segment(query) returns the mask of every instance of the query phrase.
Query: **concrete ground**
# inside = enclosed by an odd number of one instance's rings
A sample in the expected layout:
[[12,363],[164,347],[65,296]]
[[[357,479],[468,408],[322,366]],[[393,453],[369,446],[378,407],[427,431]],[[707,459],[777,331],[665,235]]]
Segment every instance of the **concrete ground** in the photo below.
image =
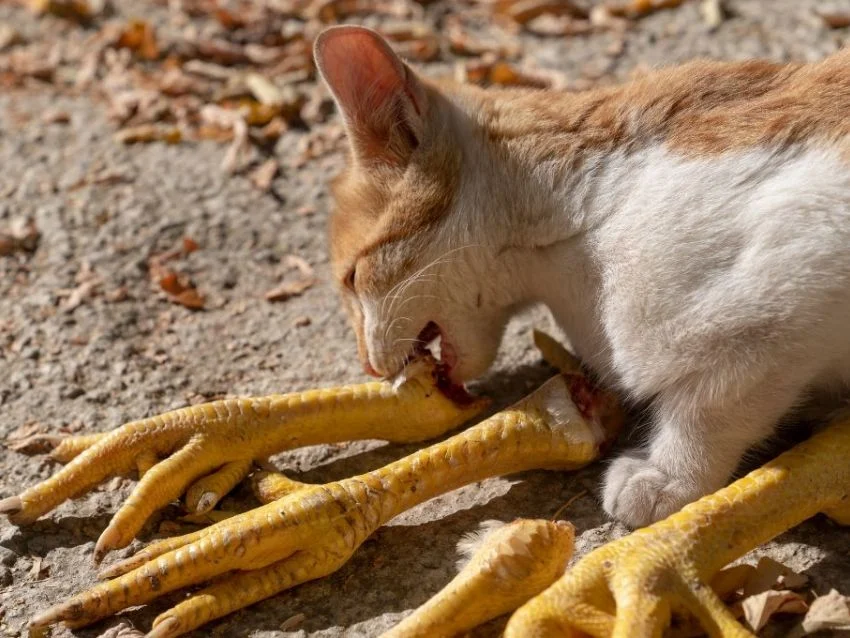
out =
[[[342,165],[341,145],[314,159],[302,162],[304,138],[338,126],[337,120],[288,130],[265,153],[282,167],[267,191],[256,187],[246,174],[229,175],[220,168],[227,146],[211,140],[123,146],[112,139],[117,127],[97,86],[72,89],[55,80],[3,84],[0,102],[0,232],[29,217],[41,234],[37,249],[0,257],[0,438],[35,431],[94,432],[204,399],[226,395],[259,395],[363,380],[351,332],[340,310],[329,273],[325,229],[329,202],[326,184]],[[567,514],[579,531],[578,556],[628,531],[604,518],[597,501],[601,463],[575,474],[539,472],[479,482],[415,508],[378,532],[337,572],[211,624],[195,636],[375,636],[434,594],[454,574],[456,540],[484,520],[550,516],[568,499],[586,489]],[[848,10],[845,0],[737,0],[726,2],[727,17],[720,25],[708,26],[697,1],[638,20],[626,31],[553,38],[517,33],[524,64],[558,70],[569,84],[578,87],[624,79],[632,70],[707,56],[728,59],[762,56],[777,60],[817,60],[850,41],[850,28],[830,29],[815,11]],[[29,616],[95,582],[91,556],[96,538],[131,487],[131,480],[115,479],[88,496],[66,504],[23,530],[0,518],[0,633],[22,636]],[[850,535],[823,518],[816,518],[781,536],[748,558],[766,554],[810,575],[814,590],[850,592]],[[325,482],[375,468],[417,447],[366,442],[308,448],[281,455],[275,462],[300,481]],[[503,405],[521,396],[550,373],[531,346],[530,327],[550,325],[541,310],[511,324],[498,365],[482,386]],[[190,236],[201,248],[172,262],[175,269],[190,276],[206,299],[205,309],[197,312],[171,302],[149,281],[148,258],[174,246]],[[0,1],[0,25],[10,25],[28,41],[80,42],[80,33],[98,29],[34,15],[16,4]],[[0,447],[0,497],[10,496],[52,474],[56,465]],[[315,270],[319,281],[302,295],[277,304],[265,300],[264,293],[292,274],[287,255],[303,257]],[[55,630],[54,636],[97,636],[122,620],[144,630],[155,615],[181,598],[176,594],[81,631]],[[158,25],[179,3],[113,1],[115,22],[137,15]],[[475,3],[430,2],[417,20],[433,28],[449,13]],[[142,541],[155,536],[162,520],[179,512],[174,506],[147,525]],[[251,496],[240,488],[223,506],[249,507]],[[455,58],[447,52],[424,72],[444,72]],[[281,631],[280,624],[297,613],[305,616],[296,629]],[[492,26],[480,23],[472,27],[484,38]]]

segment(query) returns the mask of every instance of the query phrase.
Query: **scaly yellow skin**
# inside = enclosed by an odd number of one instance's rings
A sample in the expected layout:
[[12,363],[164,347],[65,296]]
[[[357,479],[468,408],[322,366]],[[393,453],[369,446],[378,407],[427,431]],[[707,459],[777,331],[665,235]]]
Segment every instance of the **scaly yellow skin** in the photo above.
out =
[[58,444],[52,456],[70,462],[55,475],[19,495],[0,501],[0,513],[7,513],[17,525],[32,522],[67,499],[84,494],[111,477],[137,469],[142,478],[99,539],[94,553],[97,562],[109,551],[128,545],[150,515],[187,491],[187,506],[198,514],[209,510],[250,471],[251,462],[288,449],[315,444],[370,438],[401,442],[429,439],[456,427],[479,413],[486,403],[478,400],[461,407],[438,390],[431,374],[423,374],[394,389],[391,384],[377,382],[257,398],[228,399],[181,409],[124,425],[109,433],[66,438],[44,437],[47,444]]
[[[35,628],[61,621],[80,627],[130,606],[145,603],[167,592],[186,587],[238,569],[155,619],[151,637],[175,636],[297,584],[329,574],[340,567],[372,532],[401,512],[435,496],[484,478],[536,468],[575,469],[595,459],[617,431],[621,418],[609,396],[587,405],[589,394],[578,377],[559,374],[518,404],[455,436],[372,472],[324,485],[299,487],[284,479],[269,479],[268,494],[283,492],[281,499],[182,537],[160,541],[106,571],[105,576],[118,576],[46,611],[30,623]],[[578,389],[589,412],[582,416],[570,395]]]
[[737,622],[707,583],[725,564],[821,511],[843,524],[850,524],[850,418],[844,417],[816,435],[729,486],[703,498],[666,519],[599,548],[580,561],[554,585],[519,609],[512,617],[505,632],[506,638],[531,638],[585,635],[625,638],[661,637],[673,610],[685,610],[698,618],[708,635],[729,638],[753,636]]
[[512,611],[550,585],[562,574],[573,551],[575,528],[568,522],[537,519],[518,519],[488,534],[467,564],[447,586],[392,629],[383,634],[381,638],[440,638],[460,635],[487,621]]

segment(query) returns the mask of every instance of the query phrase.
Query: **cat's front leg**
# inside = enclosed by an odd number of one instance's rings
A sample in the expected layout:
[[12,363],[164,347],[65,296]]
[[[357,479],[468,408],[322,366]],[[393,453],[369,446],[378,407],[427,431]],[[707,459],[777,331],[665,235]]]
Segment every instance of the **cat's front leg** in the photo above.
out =
[[615,459],[606,472],[603,495],[603,507],[608,514],[632,527],[641,527],[666,517],[693,501],[722,487],[733,473],[747,449],[767,437],[779,419],[792,407],[802,388],[784,385],[761,385],[760,392],[724,404],[716,401],[709,407],[702,406],[679,393],[675,398],[660,396],[654,406],[655,422],[651,438],[645,448],[627,452]]

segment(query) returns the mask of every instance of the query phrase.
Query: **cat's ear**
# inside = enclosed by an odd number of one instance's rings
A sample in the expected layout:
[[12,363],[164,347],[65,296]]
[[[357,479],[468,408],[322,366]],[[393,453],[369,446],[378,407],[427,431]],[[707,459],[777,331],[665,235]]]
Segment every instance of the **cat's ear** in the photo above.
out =
[[357,160],[365,162],[403,166],[421,139],[424,130],[427,101],[424,89],[412,70],[398,57],[380,35],[369,29],[357,26],[337,26],[326,29],[316,39],[314,49],[317,68],[329,87],[340,110]]

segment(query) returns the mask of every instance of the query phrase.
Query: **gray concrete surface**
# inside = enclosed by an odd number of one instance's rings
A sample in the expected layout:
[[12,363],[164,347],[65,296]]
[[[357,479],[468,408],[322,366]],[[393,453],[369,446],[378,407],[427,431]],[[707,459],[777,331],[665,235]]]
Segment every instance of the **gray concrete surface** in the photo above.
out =
[[[0,91],[0,230],[17,217],[30,216],[43,235],[35,253],[0,257],[0,439],[26,424],[37,423],[47,430],[100,431],[207,397],[287,391],[362,380],[353,340],[331,286],[324,232],[328,203],[326,183],[342,164],[338,151],[298,169],[287,167],[304,132],[287,132],[272,151],[284,167],[270,194],[258,190],[243,176],[226,176],[219,167],[225,147],[214,142],[121,146],[111,139],[116,126],[105,117],[103,102],[89,92],[69,92],[44,84]],[[570,496],[588,490],[568,511],[579,531],[578,556],[627,531],[603,517],[597,501],[600,464],[574,474],[538,472],[471,485],[407,512],[369,540],[346,566],[328,578],[299,587],[206,627],[198,636],[374,636],[438,590],[453,575],[456,540],[484,520],[551,516]],[[563,71],[571,81],[624,78],[636,67],[673,63],[698,56],[816,60],[850,40],[850,30],[828,30],[814,9],[850,9],[846,1],[738,0],[727,3],[731,16],[714,31],[702,23],[697,2],[643,19],[625,34],[619,53],[612,33],[566,38],[521,37],[527,61]],[[87,497],[65,504],[33,525],[20,530],[0,518],[0,633],[17,636],[30,615],[94,582],[91,554],[96,538],[133,483],[119,478]],[[850,590],[849,535],[826,520],[817,517],[758,550],[810,575],[815,591]],[[416,448],[370,442],[310,448],[282,455],[275,461],[297,479],[319,483],[377,467]],[[502,405],[520,396],[549,373],[530,345],[530,327],[549,325],[542,311],[513,323],[496,368],[483,385]],[[168,302],[149,282],[144,263],[150,254],[171,248],[185,234],[196,240],[202,249],[176,262],[209,298],[206,311],[194,312]],[[0,448],[0,498],[16,493],[56,470],[42,457],[29,457]],[[262,295],[279,281],[288,254],[300,255],[315,267],[321,281],[302,296],[272,305]],[[142,629],[178,595],[80,631],[55,630],[54,636],[96,636],[123,619]],[[87,263],[102,280],[97,292],[71,311],[63,310],[63,291],[76,288],[75,277]],[[22,8],[0,3],[0,21],[37,35],[42,26]],[[127,14],[162,11],[160,5],[124,1],[116,9]],[[281,622],[298,612],[307,616],[292,632],[280,631]],[[70,123],[44,123],[44,114],[58,109],[70,115]],[[251,502],[246,490],[238,490],[224,505],[246,507]],[[159,520],[177,514],[175,506],[146,527],[143,541],[155,536]],[[428,6],[426,20],[434,20],[453,3],[437,2]],[[105,170],[119,177],[97,183],[82,183]],[[128,299],[111,302],[109,292],[126,286]],[[31,570],[42,559],[40,575]]]

